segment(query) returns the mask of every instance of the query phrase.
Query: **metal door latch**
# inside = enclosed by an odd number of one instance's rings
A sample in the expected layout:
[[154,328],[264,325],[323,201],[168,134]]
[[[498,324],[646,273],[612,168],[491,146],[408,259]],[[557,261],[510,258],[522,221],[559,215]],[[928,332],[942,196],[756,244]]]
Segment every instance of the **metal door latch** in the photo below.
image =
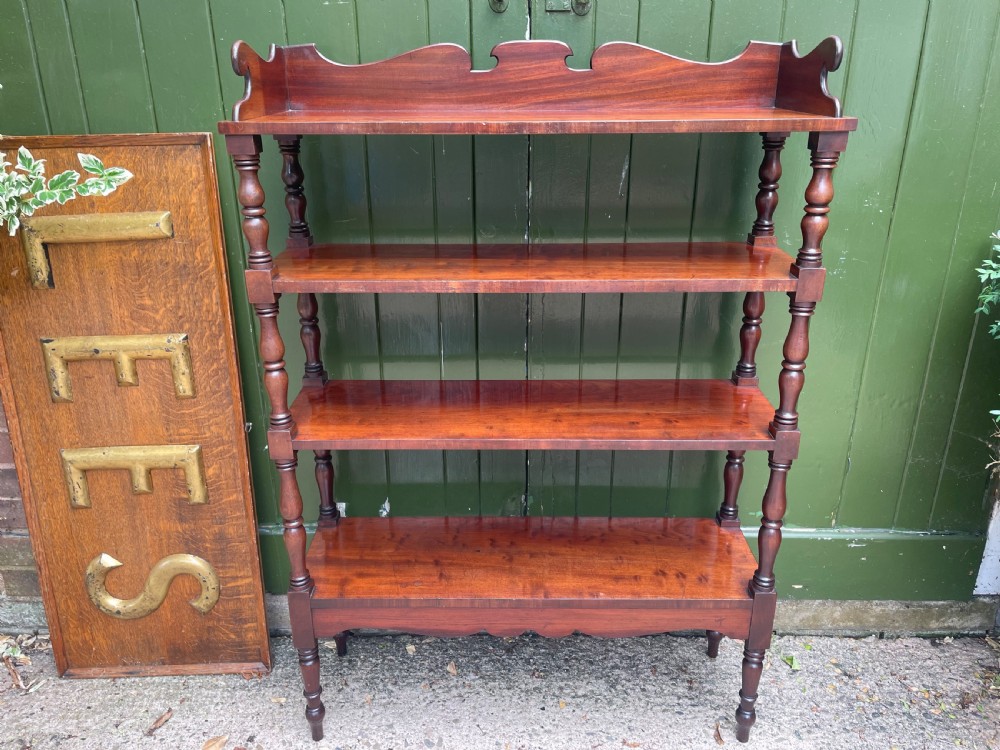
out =
[[580,16],[585,15],[590,12],[594,0],[546,0],[545,9],[548,12],[566,12],[571,11]]

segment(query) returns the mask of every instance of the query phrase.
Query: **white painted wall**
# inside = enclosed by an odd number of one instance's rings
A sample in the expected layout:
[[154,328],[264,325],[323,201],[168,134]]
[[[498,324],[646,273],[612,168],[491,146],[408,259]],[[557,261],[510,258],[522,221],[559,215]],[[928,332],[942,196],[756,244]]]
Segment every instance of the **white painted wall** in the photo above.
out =
[[987,540],[982,563],[979,572],[974,592],[977,595],[1000,595],[1000,502],[995,502],[987,535]]

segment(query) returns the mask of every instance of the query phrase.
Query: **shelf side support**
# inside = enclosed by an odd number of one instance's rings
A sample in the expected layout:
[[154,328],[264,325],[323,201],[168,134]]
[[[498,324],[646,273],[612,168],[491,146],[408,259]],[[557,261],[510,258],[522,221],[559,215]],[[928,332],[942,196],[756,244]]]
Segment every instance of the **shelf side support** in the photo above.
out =
[[790,132],[762,132],[761,135],[763,143],[764,154],[759,170],[759,182],[756,200],[757,217],[747,238],[747,243],[752,246],[776,247],[773,217],[778,204],[778,187],[782,172],[780,160],[780,153]]
[[727,459],[724,471],[724,496],[722,504],[716,515],[717,523],[724,528],[740,528],[740,521],[738,515],[738,496],[744,473],[745,450],[730,450],[727,455]]

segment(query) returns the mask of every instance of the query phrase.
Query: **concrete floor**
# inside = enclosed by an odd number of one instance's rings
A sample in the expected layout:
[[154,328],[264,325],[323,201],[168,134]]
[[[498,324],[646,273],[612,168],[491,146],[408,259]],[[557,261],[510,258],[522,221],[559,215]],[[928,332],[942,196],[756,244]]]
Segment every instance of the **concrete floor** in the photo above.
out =
[[[260,680],[229,676],[99,680],[56,679],[50,651],[28,651],[32,664],[18,668],[27,690],[15,687],[6,670],[0,668],[0,748],[6,750],[147,748],[272,750],[282,748],[521,750],[706,748],[735,747],[733,712],[737,701],[741,644],[724,639],[717,661],[705,658],[703,638],[663,636],[608,641],[578,636],[553,641],[531,636],[503,640],[484,636],[447,640],[408,636],[352,638],[347,658],[337,659],[333,650],[322,647],[327,739],[315,744],[309,740],[296,661],[288,638],[273,639],[274,673]],[[788,636],[776,638],[764,667],[756,725],[748,748],[1000,748],[1000,645],[978,638],[889,640]],[[173,716],[147,737],[144,732],[169,708]],[[794,657],[800,669],[794,672],[783,657]]]

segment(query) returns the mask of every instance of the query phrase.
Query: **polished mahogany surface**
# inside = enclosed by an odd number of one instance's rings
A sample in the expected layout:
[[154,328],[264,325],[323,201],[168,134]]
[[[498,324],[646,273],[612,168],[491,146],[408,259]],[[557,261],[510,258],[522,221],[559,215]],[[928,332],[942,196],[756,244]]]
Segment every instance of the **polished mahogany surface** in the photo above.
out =
[[219,123],[224,134],[490,134],[821,131],[854,131],[858,120],[841,116],[839,101],[825,90],[827,73],[838,68],[843,53],[840,39],[830,38],[802,57],[793,44],[751,42],[739,56],[717,64],[685,60],[634,43],[606,43],[593,53],[590,69],[570,69],[564,61],[573,51],[563,42],[540,40],[502,42],[492,50],[498,64],[489,70],[473,70],[469,52],[454,44],[433,44],[386,60],[360,65],[343,65],[324,58],[313,45],[273,46],[266,61],[242,41],[233,45],[233,69],[246,80],[244,97],[234,108],[232,120]]
[[743,291],[794,291],[798,280],[789,273],[793,258],[775,247],[731,242],[504,245],[432,244],[329,245],[287,251],[276,257],[273,289],[277,292],[371,292],[490,293]]
[[757,565],[740,529],[722,529],[711,519],[679,518],[454,517],[450,518],[341,518],[338,525],[318,528],[306,560],[316,586],[312,606],[476,606],[501,608],[505,606],[588,607],[640,605],[669,608],[687,600],[722,600],[750,608],[746,583]]
[[296,448],[373,449],[770,449],[774,441],[767,429],[775,409],[755,386],[736,386],[729,380],[525,380],[517,381],[329,381],[325,386],[304,388],[290,408],[295,426],[291,441]]

